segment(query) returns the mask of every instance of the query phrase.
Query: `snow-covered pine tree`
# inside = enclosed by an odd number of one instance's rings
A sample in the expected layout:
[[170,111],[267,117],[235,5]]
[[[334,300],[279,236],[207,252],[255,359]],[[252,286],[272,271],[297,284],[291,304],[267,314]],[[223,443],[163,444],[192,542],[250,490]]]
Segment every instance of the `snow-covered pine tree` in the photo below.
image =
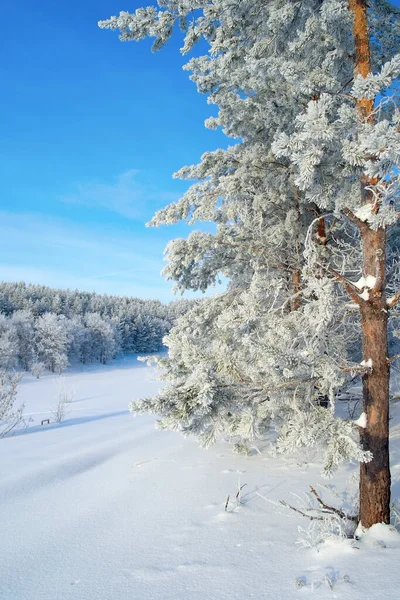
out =
[[135,322],[136,317],[136,313],[134,311],[119,315],[119,334],[121,341],[121,345],[126,351],[131,352],[135,352],[137,348],[136,338],[137,330]]
[[13,313],[10,322],[14,328],[18,344],[18,361],[24,370],[28,371],[34,361],[35,356],[34,337],[34,317],[28,310],[20,310]]
[[0,369],[11,369],[17,365],[18,345],[18,341],[15,328],[10,320],[5,318],[4,315],[0,314]]
[[[323,326],[329,323],[323,319],[338,296],[338,281],[361,313],[364,364],[362,368],[367,426],[362,436],[364,452],[357,451],[360,458],[372,460],[361,467],[361,520],[364,526],[388,519],[390,479],[388,465],[388,394],[387,311],[394,308],[400,296],[396,290],[387,302],[385,292],[385,228],[397,222],[396,208],[398,184],[399,138],[395,91],[385,93],[398,73],[399,12],[384,0],[371,1],[368,13],[364,0],[308,0],[298,3],[277,0],[266,3],[255,0],[209,2],[164,0],[159,11],[152,7],[112,18],[99,26],[121,30],[121,40],[139,40],[149,35],[155,37],[154,49],[161,47],[170,36],[177,20],[185,32],[184,53],[203,36],[210,45],[210,55],[190,62],[200,89],[221,107],[218,119],[209,120],[209,126],[223,126],[227,134],[243,138],[244,144],[234,148],[228,163],[229,152],[221,151],[204,156],[202,170],[186,170],[180,173],[205,180],[193,186],[181,202],[156,215],[155,224],[186,218],[215,220],[220,226],[216,237],[195,233],[186,241],[178,240],[167,249],[170,262],[166,272],[183,287],[204,289],[219,272],[235,271],[233,281],[238,281],[238,264],[220,250],[219,245],[233,253],[243,248],[236,203],[232,207],[230,219],[218,213],[220,199],[239,197],[243,188],[231,177],[232,187],[214,184],[224,183],[243,166],[240,153],[254,124],[268,164],[252,160],[250,168],[261,168],[264,175],[261,206],[275,193],[279,206],[290,198],[287,187],[278,187],[272,166],[282,163],[299,199],[300,214],[304,216],[306,206],[315,208],[315,233],[312,226],[305,247],[308,263],[303,271],[302,313],[303,338],[318,317]],[[299,346],[300,330],[287,340],[298,362],[301,355],[314,356],[309,371],[323,355],[336,374],[335,355],[340,345],[329,340],[330,333],[323,329]],[[191,388],[183,389],[189,380],[188,359],[178,352],[177,361],[168,365],[184,393],[159,404],[167,416],[179,407],[181,421],[187,420]],[[213,356],[203,383],[198,373],[204,405],[208,407],[215,377],[215,361]],[[350,225],[355,226],[362,246],[360,253],[346,232]],[[362,257],[358,267],[361,278],[352,284],[357,255]],[[333,387],[341,380],[338,376],[327,389],[333,405]],[[298,429],[299,421],[294,419],[285,439]],[[253,261],[259,250],[250,236]],[[299,412],[304,421],[317,411]],[[261,227],[268,226],[271,212],[267,211]],[[244,310],[261,306],[246,300]],[[276,332],[279,336],[286,329],[282,320]],[[331,440],[352,440],[337,433]],[[330,348],[315,342],[324,336]],[[257,316],[253,330],[262,331]],[[373,103],[379,93],[383,94],[383,101]],[[218,239],[225,226],[226,238]],[[265,335],[274,329],[270,321]],[[259,287],[266,298],[265,284]],[[298,286],[299,277],[295,273],[294,284]],[[308,387],[315,389],[315,377]],[[192,405],[202,396],[196,393]],[[241,258],[251,264],[245,253]],[[249,150],[253,159],[254,143]],[[210,420],[217,421],[210,410]],[[193,348],[193,337],[187,343]],[[316,439],[308,434],[308,442]],[[272,264],[268,255],[266,265]]]
[[37,359],[45,365],[45,367],[54,372],[60,373],[65,369],[68,364],[67,349],[68,341],[66,323],[65,317],[56,315],[52,313],[46,313],[38,319],[35,324],[36,340],[36,347]]
[[[191,223],[211,220],[217,223],[217,235],[195,232],[186,240],[174,240],[167,249],[168,266],[164,272],[183,289],[204,289],[214,282],[221,273],[230,280],[229,292],[222,297],[207,301],[195,309],[195,323],[188,318],[166,339],[170,349],[169,358],[162,362],[172,382],[157,399],[150,399],[135,408],[163,414],[162,425],[200,434],[203,443],[210,443],[220,431],[232,433],[241,449],[258,432],[264,432],[273,403],[266,403],[266,396],[276,385],[285,364],[272,351],[261,371],[256,368],[267,360],[261,332],[269,329],[265,321],[276,320],[279,306],[284,304],[283,313],[299,305],[302,256],[301,250],[312,211],[305,216],[300,214],[299,199],[285,161],[277,161],[271,156],[270,147],[278,122],[292,123],[298,107],[286,104],[287,90],[274,78],[265,83],[258,62],[263,49],[254,49],[254,60],[250,61],[244,46],[234,45],[219,52],[219,39],[212,58],[205,57],[193,60],[189,65],[200,91],[208,93],[210,101],[219,105],[219,120],[208,120],[209,127],[223,126],[229,136],[243,139],[243,143],[227,150],[205,153],[199,166],[183,168],[176,176],[198,181],[179,202],[158,213],[153,220],[152,225],[173,223],[184,217]],[[252,6],[250,11],[254,24],[253,38],[262,21]],[[249,368],[250,345],[259,359]],[[253,81],[260,88],[249,96],[247,82]],[[119,24],[130,23],[130,15],[124,13]],[[272,101],[266,100],[268,85],[273,88]],[[277,118],[275,112],[280,100],[282,114]],[[136,15],[142,26],[143,10]],[[240,7],[235,22],[244,16]],[[266,370],[271,372],[271,380],[266,379]],[[289,392],[292,381],[285,381]],[[210,324],[219,323],[211,332]],[[228,323],[234,325],[227,333]],[[207,386],[207,403],[204,391]]]
[[90,348],[92,357],[98,360],[104,365],[109,360],[115,356],[117,350],[114,331],[111,323],[107,320],[103,318],[97,313],[88,313],[85,317],[85,325],[90,334]]
[[86,329],[83,322],[81,316],[72,316],[74,317],[65,320],[65,324],[67,340],[67,355],[69,359],[81,359],[82,353],[82,345],[83,347],[87,338],[86,333]]
[[[95,311],[99,318],[105,320],[111,328],[114,341],[114,349],[109,352],[110,357],[114,358],[119,350],[130,352],[138,352],[137,334],[140,339],[140,352],[149,352],[159,348],[162,344],[162,338],[176,320],[179,314],[184,314],[194,301],[183,300],[163,305],[161,301],[103,295],[93,293],[54,289],[39,285],[28,285],[23,282],[13,283],[0,283],[0,307],[2,311],[0,319],[0,365],[2,360],[1,356],[8,356],[7,361],[3,360],[4,365],[13,366],[19,364],[25,369],[30,368],[30,363],[35,363],[35,372],[41,372],[43,365],[38,366],[36,348],[36,329],[33,324],[52,307],[59,311],[58,315],[65,326],[67,339],[67,356],[72,360],[79,357],[84,362],[96,359],[91,346],[92,332],[84,325],[85,315]],[[143,331],[139,330],[143,322]],[[9,336],[13,337],[11,345]]]
[[[379,1],[349,0],[342,8],[342,23],[349,21],[348,38],[337,39],[337,48],[342,51],[342,64],[351,66],[352,75],[345,87],[338,85],[312,98],[297,125],[297,131],[289,136],[284,133],[277,139],[275,150],[277,157],[289,157],[297,171],[296,184],[322,209],[332,214],[332,218],[350,221],[362,246],[356,282],[351,273],[336,269],[330,261],[310,258],[310,263],[317,261],[327,274],[339,282],[359,309],[362,334],[363,372],[363,402],[367,425],[360,435],[364,450],[371,453],[372,460],[362,465],[360,475],[360,522],[367,527],[377,522],[390,522],[389,422],[389,381],[391,360],[388,350],[388,316],[400,299],[400,290],[388,294],[389,274],[386,262],[388,229],[398,224],[400,147],[398,84],[394,85],[400,74],[400,24],[400,12],[388,2]],[[303,38],[297,49],[297,55],[312,51],[310,41]],[[324,21],[320,12],[314,20]]]

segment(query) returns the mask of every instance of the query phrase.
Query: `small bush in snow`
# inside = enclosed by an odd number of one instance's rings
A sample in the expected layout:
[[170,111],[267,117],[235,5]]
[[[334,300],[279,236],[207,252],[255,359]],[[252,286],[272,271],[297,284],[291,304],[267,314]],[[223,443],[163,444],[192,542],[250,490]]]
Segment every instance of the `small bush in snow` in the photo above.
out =
[[60,379],[60,385],[58,395],[58,400],[66,404],[72,403],[75,397],[75,388],[67,389],[66,384],[64,379]]
[[61,423],[65,418],[69,411],[68,406],[73,400],[75,395],[74,390],[69,390],[65,387],[65,383],[62,381],[61,385],[58,392],[57,403],[51,408],[51,413],[53,417],[57,423]]
[[45,369],[45,365],[41,362],[36,362],[32,364],[31,369],[31,374],[38,379],[40,378],[40,377],[43,373]]
[[54,419],[57,423],[61,423],[65,418],[68,412],[67,403],[59,399],[56,405],[54,405],[50,411]]
[[[256,494],[277,508],[282,507],[309,519],[309,523],[307,527],[298,526],[299,536],[296,543],[303,548],[313,548],[318,550],[320,545],[330,540],[350,539],[355,537],[356,529],[359,519],[359,514],[352,514],[357,503],[347,489],[341,496],[333,486],[321,486],[340,500],[340,508],[326,503],[312,486],[309,487],[310,492],[300,495],[293,493],[297,506],[294,506],[283,500],[276,502],[269,500],[257,492]],[[350,498],[350,513],[348,504]]]
[[301,548],[313,548],[319,550],[320,545],[330,540],[336,540],[352,538],[355,530],[356,524],[338,515],[330,515],[325,517],[311,520],[306,528],[299,526],[298,529],[299,536],[296,542]]

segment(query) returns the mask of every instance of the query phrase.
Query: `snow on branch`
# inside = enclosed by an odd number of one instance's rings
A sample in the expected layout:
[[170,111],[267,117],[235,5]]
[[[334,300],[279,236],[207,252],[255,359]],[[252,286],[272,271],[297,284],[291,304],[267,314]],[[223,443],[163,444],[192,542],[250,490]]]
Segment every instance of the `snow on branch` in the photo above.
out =
[[355,79],[351,94],[358,99],[362,99],[373,100],[378,95],[380,91],[391,86],[400,73],[400,54],[396,54],[393,58],[382,66],[380,73],[376,74],[370,73],[365,77],[358,75]]

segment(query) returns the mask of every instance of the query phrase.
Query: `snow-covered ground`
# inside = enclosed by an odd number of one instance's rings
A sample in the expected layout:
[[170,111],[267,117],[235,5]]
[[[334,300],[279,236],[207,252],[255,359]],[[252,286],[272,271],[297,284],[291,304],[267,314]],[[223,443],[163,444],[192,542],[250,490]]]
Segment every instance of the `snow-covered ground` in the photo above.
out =
[[[63,386],[76,394],[63,424],[40,425],[58,396],[59,378],[48,375],[39,380],[25,376],[18,396],[34,420],[25,432],[1,440],[0,529],[0,598],[6,600],[210,600],[256,599],[283,600],[311,595],[316,598],[394,600],[399,594],[400,535],[378,525],[358,542],[330,541],[317,549],[299,549],[297,526],[309,527],[309,521],[294,513],[285,516],[269,502],[283,499],[296,505],[293,493],[302,494],[312,485],[323,483],[313,454],[277,460],[265,454],[245,457],[232,454],[231,449],[223,443],[207,451],[198,448],[195,440],[182,438],[178,433],[156,431],[153,417],[134,417],[126,410],[129,400],[156,392],[155,371],[130,356],[103,367],[96,365],[65,373]],[[395,494],[399,495],[400,425],[393,425],[393,474]],[[342,469],[333,482],[343,489],[352,469]],[[242,505],[235,505],[239,478],[242,488]],[[394,422],[400,423],[399,406],[393,406]],[[225,512],[227,495],[231,499]]]

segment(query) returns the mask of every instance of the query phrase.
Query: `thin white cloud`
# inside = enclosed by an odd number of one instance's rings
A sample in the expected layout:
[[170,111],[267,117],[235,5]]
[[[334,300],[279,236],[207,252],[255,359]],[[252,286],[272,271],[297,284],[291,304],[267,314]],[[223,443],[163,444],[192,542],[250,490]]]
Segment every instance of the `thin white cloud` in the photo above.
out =
[[65,219],[40,214],[28,213],[15,213],[7,211],[0,211],[0,245],[6,250],[9,246],[17,250],[30,247],[39,251],[49,248],[56,253],[75,253],[79,251],[82,261],[86,261],[91,254],[97,258],[97,265],[102,264],[102,259],[107,258],[135,264],[139,257],[142,268],[154,267],[156,263],[162,269],[162,263],[163,242],[157,247],[152,244],[147,245],[148,232],[143,225],[142,234],[136,229],[133,233],[124,234],[108,225],[102,227],[79,223]]
[[66,220],[43,215],[0,211],[0,279],[11,281],[21,280],[58,287],[69,287],[101,292],[156,298],[172,298],[171,285],[166,283],[160,275],[163,264],[163,240],[147,243],[148,231],[143,226],[143,235],[137,232],[121,234],[119,230],[91,225],[85,225]]
[[[78,223],[72,220],[34,213],[15,213],[8,211],[0,211],[0,281],[23,281],[62,288],[78,289],[103,293],[151,298],[167,301],[176,297],[172,292],[172,283],[164,280],[159,274],[165,264],[163,260],[163,251],[171,230],[165,230],[166,237],[161,236],[161,230],[147,229],[143,226],[143,232],[137,225],[126,228],[113,228],[108,224]],[[199,293],[186,292],[185,297],[201,296]],[[214,293],[220,291],[218,286]]]
[[177,199],[180,194],[161,191],[154,183],[142,181],[138,170],[132,169],[117,176],[112,183],[93,182],[87,183],[77,183],[75,192],[58,196],[59,200],[65,203],[104,209],[117,213],[129,219],[147,219],[160,206]]

